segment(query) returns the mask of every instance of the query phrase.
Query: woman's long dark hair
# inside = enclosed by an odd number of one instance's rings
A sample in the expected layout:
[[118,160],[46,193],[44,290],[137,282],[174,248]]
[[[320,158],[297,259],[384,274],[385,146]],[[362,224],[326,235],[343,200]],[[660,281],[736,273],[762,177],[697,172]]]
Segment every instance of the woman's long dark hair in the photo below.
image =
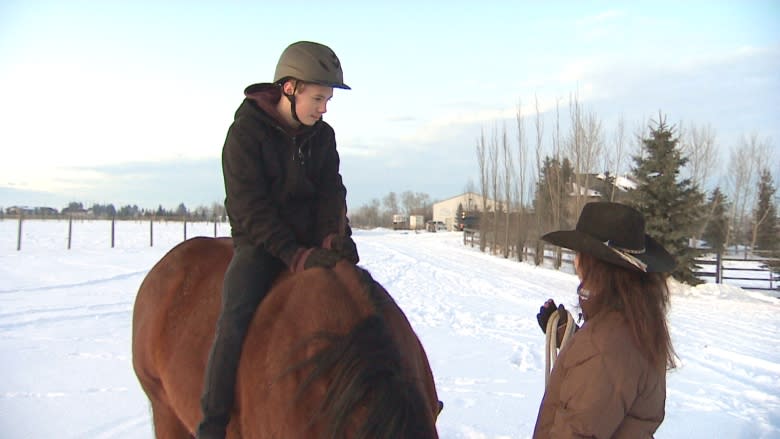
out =
[[661,273],[647,273],[628,269],[604,262],[587,254],[579,253],[579,271],[584,287],[592,292],[589,300],[581,302],[584,313],[591,316],[600,311],[608,309],[620,312],[625,318],[631,330],[634,341],[650,362],[661,370],[676,368],[675,355],[666,319],[666,315],[670,305],[670,294],[666,280],[668,275]]

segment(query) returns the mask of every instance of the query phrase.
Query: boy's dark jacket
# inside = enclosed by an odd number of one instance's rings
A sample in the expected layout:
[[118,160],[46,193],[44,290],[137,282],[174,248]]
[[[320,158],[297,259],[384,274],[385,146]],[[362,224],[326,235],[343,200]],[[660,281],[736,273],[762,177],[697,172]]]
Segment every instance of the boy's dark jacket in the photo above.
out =
[[234,120],[228,131],[222,155],[223,174],[226,192],[225,206],[230,221],[233,237],[237,245],[249,244],[261,247],[290,266],[294,255],[303,248],[320,246],[324,238],[331,234],[344,235],[348,229],[346,222],[346,191],[339,173],[339,161],[333,128],[321,120],[310,127],[304,127],[294,132],[278,119],[275,105],[281,97],[281,88],[272,84],[253,84],[245,90],[245,99],[236,112]]

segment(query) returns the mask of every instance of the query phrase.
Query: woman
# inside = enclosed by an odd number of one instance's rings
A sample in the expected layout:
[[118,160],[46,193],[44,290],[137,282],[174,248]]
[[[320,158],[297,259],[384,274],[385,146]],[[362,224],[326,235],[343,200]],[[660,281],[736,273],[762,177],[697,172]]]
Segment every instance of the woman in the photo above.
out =
[[[674,258],[658,243],[646,234],[644,219],[636,209],[616,203],[598,202],[588,204],[583,208],[575,230],[551,232],[541,238],[547,242],[576,251],[574,262],[576,272],[581,282],[578,294],[584,323],[561,350],[553,368],[540,408],[533,438],[651,438],[663,420],[666,392],[666,370],[675,367],[674,354],[666,319],[670,299],[665,274],[675,266]],[[538,316],[541,324],[556,310],[554,303],[548,299]]]

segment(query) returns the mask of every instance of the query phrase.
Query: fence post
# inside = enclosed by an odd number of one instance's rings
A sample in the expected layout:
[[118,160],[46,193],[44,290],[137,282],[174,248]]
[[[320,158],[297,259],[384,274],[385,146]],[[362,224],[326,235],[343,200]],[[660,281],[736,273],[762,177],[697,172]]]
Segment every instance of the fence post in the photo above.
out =
[[112,216],[111,227],[111,248],[114,248],[115,246],[115,216],[116,215]]
[[22,232],[23,214],[20,212],[19,216],[18,225],[17,247],[17,251],[20,251],[21,247]]
[[715,271],[716,284],[718,284],[722,283],[722,252],[717,252],[716,255],[716,273]]
[[150,247],[153,247],[153,219],[150,219]]
[[186,218],[184,218],[183,227],[183,240],[186,241],[187,239],[187,222]]
[[71,249],[72,235],[72,214],[70,217],[69,215],[68,232],[67,249],[69,250]]
[[534,260],[534,264],[537,266],[542,265],[544,262],[544,242],[539,239],[537,239],[535,249]]
[[216,239],[217,235],[217,221],[215,216],[214,221],[214,236]]

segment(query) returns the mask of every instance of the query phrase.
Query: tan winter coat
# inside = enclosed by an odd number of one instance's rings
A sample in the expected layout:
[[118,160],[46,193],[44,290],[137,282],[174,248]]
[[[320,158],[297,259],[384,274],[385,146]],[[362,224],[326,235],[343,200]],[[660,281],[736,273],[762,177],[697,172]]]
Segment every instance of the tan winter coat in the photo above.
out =
[[590,318],[561,351],[550,375],[550,380],[541,404],[533,437],[534,439],[563,438],[633,439],[652,438],[654,433],[664,419],[666,388],[665,371],[655,370],[645,359],[632,341],[630,330],[621,314],[613,311],[604,311]]

